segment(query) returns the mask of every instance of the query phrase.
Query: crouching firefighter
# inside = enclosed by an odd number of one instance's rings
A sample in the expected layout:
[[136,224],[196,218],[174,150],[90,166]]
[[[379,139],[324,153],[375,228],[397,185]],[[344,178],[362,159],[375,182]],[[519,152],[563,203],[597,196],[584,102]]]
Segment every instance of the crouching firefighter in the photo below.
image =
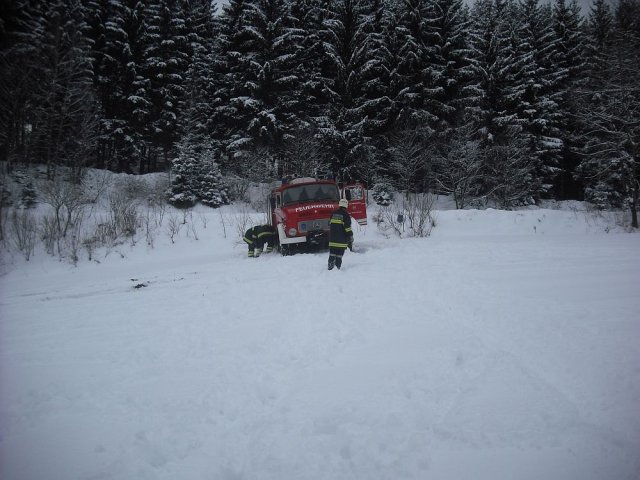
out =
[[340,269],[342,264],[342,258],[346,248],[352,249],[353,239],[353,234],[351,226],[351,218],[347,211],[348,203],[346,199],[339,200],[339,208],[333,212],[330,218],[329,245],[329,250],[328,269],[332,270],[334,266]]
[[266,253],[272,252],[275,244],[276,234],[275,227],[268,225],[259,225],[251,228],[244,235],[243,239],[248,245],[248,257],[252,258],[255,257],[259,257],[263,250],[266,244]]

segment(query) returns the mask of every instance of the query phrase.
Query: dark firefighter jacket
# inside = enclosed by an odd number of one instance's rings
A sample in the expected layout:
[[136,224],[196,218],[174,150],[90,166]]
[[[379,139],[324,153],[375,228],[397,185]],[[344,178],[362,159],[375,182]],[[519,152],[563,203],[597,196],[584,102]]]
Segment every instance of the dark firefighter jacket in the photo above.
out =
[[332,248],[339,248],[346,249],[353,241],[353,234],[351,226],[351,218],[345,208],[341,207],[332,213],[330,218],[329,247]]
[[247,230],[243,239],[245,242],[251,245],[252,244],[257,248],[262,248],[266,242],[269,247],[273,247],[275,243],[275,230],[272,226],[268,225],[258,225]]

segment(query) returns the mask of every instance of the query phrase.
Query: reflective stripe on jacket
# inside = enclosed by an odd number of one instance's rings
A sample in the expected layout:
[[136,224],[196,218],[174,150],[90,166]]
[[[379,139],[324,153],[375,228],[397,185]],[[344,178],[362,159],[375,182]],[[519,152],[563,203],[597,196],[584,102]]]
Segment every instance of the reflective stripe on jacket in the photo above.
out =
[[351,226],[351,218],[346,209],[342,207],[332,213],[329,224],[330,228],[329,235],[329,247],[346,249],[353,240],[353,234]]
[[266,243],[269,247],[273,247],[275,243],[275,229],[269,225],[258,225],[247,230],[243,238],[244,241],[249,244],[254,244],[260,248]]

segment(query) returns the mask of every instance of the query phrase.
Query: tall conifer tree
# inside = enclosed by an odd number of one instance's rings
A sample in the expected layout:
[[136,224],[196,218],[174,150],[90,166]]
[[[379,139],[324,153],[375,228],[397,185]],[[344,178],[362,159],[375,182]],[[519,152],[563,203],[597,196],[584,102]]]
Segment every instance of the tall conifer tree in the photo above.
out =
[[185,88],[186,79],[185,75],[189,65],[189,52],[184,3],[180,0],[152,0],[147,9],[147,36],[143,74],[148,83],[148,98],[151,104],[146,133],[149,149],[145,159],[141,159],[140,172],[156,167],[158,159],[162,159],[164,165],[168,165],[168,161],[171,150],[180,136],[179,123],[186,95]]
[[575,182],[573,173],[580,160],[579,153],[582,147],[578,134],[579,126],[576,122],[577,115],[576,90],[583,83],[584,61],[584,56],[580,8],[574,0],[568,6],[565,0],[556,0],[553,9],[553,23],[556,40],[555,44],[554,59],[555,67],[561,76],[558,83],[556,99],[559,116],[558,121],[559,135],[562,142],[562,149],[559,161],[560,174],[556,178],[554,183],[556,199],[575,198],[581,195],[582,187]]
[[557,41],[554,35],[551,10],[548,5],[540,6],[538,0],[527,0],[520,4],[519,8],[521,28],[519,35],[522,41],[523,54],[527,56],[529,61],[525,76],[526,89],[522,101],[520,115],[523,119],[523,132],[531,155],[537,160],[538,166],[537,175],[541,182],[541,194],[548,192],[559,170],[558,165],[562,142],[559,129],[558,94],[559,84],[564,74],[554,63],[554,53]]

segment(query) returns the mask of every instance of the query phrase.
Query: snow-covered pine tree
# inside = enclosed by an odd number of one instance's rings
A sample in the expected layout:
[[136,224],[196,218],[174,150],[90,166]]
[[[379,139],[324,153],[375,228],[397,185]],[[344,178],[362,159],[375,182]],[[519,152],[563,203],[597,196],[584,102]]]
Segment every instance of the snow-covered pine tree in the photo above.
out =
[[371,190],[372,198],[378,205],[383,206],[389,206],[393,202],[394,198],[394,191],[390,181],[387,179],[382,179],[371,186]]
[[473,21],[471,31],[471,69],[473,73],[477,97],[472,112],[473,122],[482,140],[488,144],[506,144],[522,131],[522,120],[517,113],[524,90],[523,79],[520,74],[523,67],[523,59],[517,41],[513,34],[517,26],[514,5],[510,0],[480,0],[474,4],[472,15]]
[[586,31],[585,42],[585,58],[586,64],[585,68],[589,81],[589,88],[594,89],[594,84],[602,80],[606,77],[608,62],[608,56],[611,52],[614,38],[614,20],[609,3],[605,0],[595,0],[590,10],[585,26]]
[[259,157],[274,168],[284,138],[294,129],[303,127],[306,121],[300,85],[302,31],[291,14],[289,4],[283,0],[249,0],[244,1],[232,1],[224,9],[220,18],[220,33],[217,45],[218,55],[215,66],[220,78],[215,103],[214,112],[217,124],[214,137],[220,139],[219,147],[226,170],[242,175],[248,160]]
[[40,86],[32,100],[34,101],[32,131],[30,135],[32,142],[30,150],[33,160],[46,164],[51,176],[57,164],[68,166],[73,180],[79,182],[81,173],[93,149],[96,125],[95,120],[96,107],[92,84],[90,45],[86,36],[87,26],[82,5],[79,0],[56,0],[47,3],[36,35],[41,69]]
[[451,158],[450,151],[457,143],[453,139],[460,136],[459,131],[465,127],[467,113],[473,102],[473,89],[469,87],[474,74],[469,61],[470,54],[470,23],[468,9],[461,0],[436,0],[430,3],[426,11],[425,25],[429,30],[432,40],[432,47],[428,53],[425,79],[429,79],[425,91],[425,106],[434,116],[435,120],[430,124],[431,132],[428,136],[429,151],[425,163],[424,173],[429,175],[423,181],[423,188],[432,188],[435,180],[439,175],[449,170],[445,160]]
[[41,88],[41,81],[44,76],[43,67],[39,60],[41,23],[43,14],[44,2],[18,0],[13,2],[4,2],[2,12],[0,26],[0,160],[6,160],[10,163],[29,161],[29,148],[31,139],[26,133],[35,120],[33,111],[38,102],[36,98]]
[[531,158],[530,151],[523,142],[522,133],[525,120],[521,113],[526,111],[525,98],[528,78],[525,74],[531,66],[531,55],[522,46],[518,33],[519,27],[518,18],[514,3],[509,0],[480,0],[474,5],[472,15],[471,44],[472,50],[471,65],[474,75],[476,98],[471,110],[471,122],[483,149],[482,157],[485,162],[485,177],[484,194],[489,201],[495,201],[505,207],[529,202],[537,197],[541,189],[541,183],[534,173],[538,170],[537,160]]
[[[299,96],[301,104],[304,108],[304,118],[315,128],[324,123],[324,118],[328,97],[325,80],[321,74],[321,66],[324,55],[324,46],[320,36],[321,28],[325,11],[321,6],[322,0],[292,0],[290,13],[296,27],[301,33],[300,39],[299,64],[297,71],[299,79]],[[308,132],[308,128],[304,128],[304,136]]]
[[431,136],[422,129],[416,128],[407,128],[390,136],[387,152],[389,159],[388,172],[392,175],[397,190],[402,192],[408,197],[410,193],[426,191],[425,181],[430,166],[428,162],[431,148],[428,141]]
[[246,152],[259,146],[273,148],[280,143],[284,134],[299,123],[301,106],[298,96],[299,90],[298,81],[300,33],[295,27],[295,23],[289,12],[289,5],[282,0],[251,0],[243,1],[233,0],[225,7],[220,18],[220,33],[217,44],[218,56],[215,66],[220,75],[214,112],[217,124],[215,137],[221,138],[220,148],[226,155],[229,168],[234,170],[234,156],[239,152]]
[[535,176],[536,170],[536,159],[529,156],[529,149],[522,137],[516,137],[506,144],[501,144],[484,145],[480,153],[482,160],[481,202],[485,205],[495,205],[499,208],[508,209],[519,206],[532,204],[535,200],[535,196],[539,193],[538,180]]
[[141,110],[148,110],[150,104],[146,98],[139,75],[143,58],[142,44],[145,26],[141,3],[122,0],[92,0],[86,5],[90,21],[89,37],[92,41],[93,73],[94,88],[100,104],[99,136],[96,155],[96,165],[100,168],[106,168],[118,171],[133,171],[135,161],[143,156],[144,144],[142,128],[145,123],[141,118]]
[[558,86],[564,74],[555,66],[553,58],[556,39],[553,31],[552,12],[549,5],[541,6],[538,0],[525,0],[519,7],[523,53],[529,57],[528,68],[525,73],[526,89],[523,100],[520,115],[523,119],[523,133],[532,155],[538,160],[537,176],[541,182],[541,195],[546,194],[551,189],[553,181],[559,170],[558,165],[562,142],[559,131]]
[[125,89],[122,96],[125,101],[125,114],[131,126],[132,136],[126,135],[125,140],[134,148],[135,156],[130,160],[130,164],[137,159],[139,164],[145,163],[145,157],[149,156],[150,144],[148,137],[148,126],[151,121],[153,105],[147,67],[147,52],[149,44],[152,40],[149,35],[149,25],[147,15],[147,1],[133,0],[119,0],[124,2],[124,28],[127,34],[127,43],[123,45],[124,51],[123,60],[130,59],[126,64]]
[[203,141],[210,140],[214,126],[212,122],[214,118],[214,103],[217,88],[215,72],[215,64],[216,54],[214,48],[214,43],[217,26],[214,20],[214,11],[209,0],[198,0],[186,3],[186,25],[191,62],[185,78],[186,93],[180,125],[181,131]]
[[218,165],[214,160],[216,151],[211,142],[204,141],[187,134],[180,141],[177,145],[177,155],[172,162],[172,179],[171,186],[167,193],[169,203],[180,208],[188,208],[199,202],[214,208],[229,203],[229,194]]
[[466,88],[472,75],[468,59],[470,55],[469,44],[469,25],[468,10],[464,5],[462,0],[434,0],[429,6],[427,12],[428,18],[426,22],[427,27],[431,33],[432,45],[428,55],[428,88],[426,92],[426,107],[437,119],[431,127],[442,137],[447,138],[453,134],[453,130],[462,124],[466,109],[470,102],[470,93]]
[[243,74],[242,82],[249,86],[248,98],[231,99],[238,102],[238,108],[248,110],[250,120],[246,128],[255,145],[267,146],[277,148],[285,135],[293,129],[302,127],[304,119],[303,107],[299,95],[300,89],[299,68],[301,53],[300,45],[303,32],[296,25],[295,20],[291,15],[289,5],[285,0],[252,0],[247,6],[243,28],[245,52],[249,61]]
[[[600,109],[604,114],[611,99],[609,89],[613,86],[616,30],[612,13],[608,4],[603,0],[595,0],[586,22],[585,49],[585,70],[587,74],[587,85],[578,105],[584,134],[585,147],[582,160],[575,173],[576,177],[582,181],[585,187],[585,199],[600,208],[608,208],[621,205],[622,201],[620,194],[619,169],[614,167],[620,165],[619,156],[611,153],[617,151],[617,146],[610,141],[611,137],[605,134],[609,125],[602,125],[606,128],[593,128],[601,122],[592,115]],[[611,117],[605,114],[600,121]]]
[[[388,144],[385,135],[394,123],[396,114],[393,101],[389,94],[390,74],[395,68],[397,61],[389,50],[386,36],[388,32],[390,15],[386,9],[387,3],[380,0],[362,0],[353,3],[356,22],[355,31],[351,44],[353,49],[346,67],[350,72],[345,91],[347,95],[339,98],[346,99],[346,103],[333,104],[333,112],[338,114],[333,125],[340,132],[336,137],[340,139],[339,144],[345,153],[345,159],[339,167],[334,161],[334,167],[341,177],[347,179],[372,182],[378,177],[384,150]],[[342,20],[335,25],[342,25]]]
[[310,127],[293,131],[284,140],[281,150],[281,158],[279,167],[283,174],[298,177],[321,177],[325,175],[329,172],[329,167],[326,161],[326,157],[323,151],[321,142],[317,137],[315,128]]
[[585,184],[585,198],[601,208],[616,207],[630,209],[632,227],[638,228],[637,212],[640,193],[640,144],[638,140],[640,129],[640,88],[637,81],[640,75],[640,4],[636,1],[625,1],[617,6],[615,19],[612,19],[607,6],[601,2],[595,4],[591,12],[588,25],[589,51],[589,82],[579,104],[579,118],[585,127],[583,131],[586,145],[581,163],[576,171],[578,178]]
[[365,140],[363,120],[356,114],[358,105],[355,101],[362,91],[362,80],[359,75],[367,59],[365,42],[367,38],[362,26],[369,18],[366,14],[367,0],[340,0],[335,2],[327,1],[323,2],[320,8],[320,15],[323,20],[319,34],[323,42],[324,52],[320,66],[320,74],[325,84],[328,97],[325,116],[326,120],[320,128],[320,136],[326,151],[330,156],[329,161],[332,171],[342,178],[351,177],[353,173],[348,170],[353,166],[358,146]]
[[553,59],[555,67],[561,76],[558,82],[557,94],[554,98],[557,104],[559,137],[562,142],[562,149],[559,161],[560,173],[555,177],[554,186],[554,196],[559,199],[574,198],[581,198],[583,188],[575,182],[574,171],[580,160],[579,153],[582,147],[579,136],[579,126],[576,122],[577,115],[576,90],[584,81],[584,43],[582,31],[582,22],[579,5],[573,0],[568,6],[566,0],[555,0],[553,8],[553,23],[556,40],[554,44],[554,55]]
[[243,81],[243,76],[248,64],[248,54],[245,42],[244,13],[248,4],[248,0],[230,0],[223,8],[222,12],[217,19],[218,32],[215,43],[215,55],[213,66],[216,84],[216,91],[215,98],[209,100],[213,109],[212,128],[211,136],[215,140],[220,156],[222,166],[230,171],[235,169],[234,151],[244,148],[249,148],[250,140],[247,135],[246,128],[250,120],[247,110],[243,106],[242,99],[247,99],[250,92],[248,87]]
[[94,76],[94,82],[97,90],[100,84],[99,76],[99,72],[104,69],[103,64],[107,61],[105,49],[107,41],[107,29],[106,25],[109,13],[109,0],[85,0],[84,3],[87,26],[86,34],[91,43],[92,65]]
[[185,97],[185,75],[189,65],[189,53],[184,4],[181,0],[151,0],[148,5],[146,11],[148,28],[143,75],[149,82],[148,97],[151,104],[150,116],[146,134],[149,146],[145,161],[140,164],[140,173],[158,168],[157,160],[167,162],[170,152],[179,137],[179,123]]
[[455,129],[455,135],[450,137],[449,148],[436,154],[435,162],[436,168],[435,182],[439,192],[449,195],[453,198],[457,209],[463,209],[471,202],[475,201],[482,193],[482,178],[484,174],[485,167],[482,157],[482,153],[479,140],[473,140],[470,124],[466,128]]
[[384,42],[384,49],[379,51],[388,52],[389,58],[383,64],[388,69],[386,90],[391,102],[391,107],[389,113],[389,130],[393,129],[400,113],[404,108],[402,95],[405,85],[406,67],[402,53],[405,44],[404,40],[406,33],[402,23],[402,10],[396,3],[387,4],[387,12],[385,17]]
[[435,73],[432,69],[431,61],[435,56],[436,32],[430,27],[429,22],[434,11],[430,8],[432,4],[423,0],[407,0],[398,5],[400,18],[398,37],[400,48],[398,54],[400,62],[396,72],[402,86],[396,100],[402,107],[401,114],[403,127],[415,125],[431,128],[438,122],[438,117],[429,108],[428,104]]
[[355,39],[357,47],[354,53],[354,65],[356,69],[356,78],[353,101],[353,105],[348,114],[354,124],[362,124],[363,136],[363,143],[368,142],[371,137],[385,133],[391,122],[392,101],[389,96],[388,88],[389,82],[389,73],[393,67],[394,62],[388,49],[385,40],[388,15],[385,10],[385,3],[381,0],[363,0],[360,4],[361,21]]

